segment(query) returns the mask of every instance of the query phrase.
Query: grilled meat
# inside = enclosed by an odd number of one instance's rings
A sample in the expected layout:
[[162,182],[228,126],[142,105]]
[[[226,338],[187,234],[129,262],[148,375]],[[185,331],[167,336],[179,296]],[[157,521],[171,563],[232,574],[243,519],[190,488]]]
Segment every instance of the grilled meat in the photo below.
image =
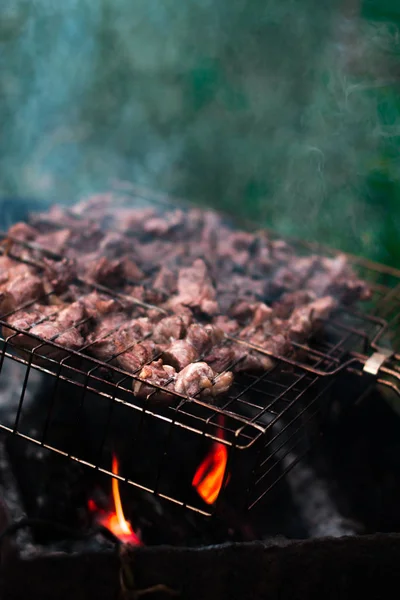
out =
[[[12,338],[21,347],[34,348],[38,340],[29,340],[28,332],[71,349],[86,348],[87,353],[104,361],[111,361],[127,373],[139,373],[147,383],[136,382],[134,389],[137,396],[146,397],[151,393],[151,383],[164,382],[170,391],[153,394],[154,399],[167,400],[174,389],[185,395],[211,397],[227,391],[232,383],[231,367],[235,371],[261,371],[274,367],[274,357],[286,357],[296,352],[296,344],[304,344],[325,319],[341,304],[352,303],[369,297],[368,286],[356,277],[343,255],[330,258],[317,255],[296,256],[293,246],[281,240],[274,240],[265,232],[252,233],[233,230],[217,213],[198,209],[162,211],[154,208],[118,208],[112,194],[93,196],[70,209],[57,206],[32,218],[31,225],[18,223],[9,229],[10,237],[33,244],[13,244],[12,257],[0,256],[0,313],[8,316],[2,335],[12,335],[13,324],[27,331]],[[97,289],[102,286],[120,291],[117,298],[82,288],[79,277]],[[59,357],[46,342],[42,350]],[[53,260],[51,252],[64,256],[62,260]],[[40,265],[40,269],[24,263],[24,259]],[[26,311],[11,312],[21,306],[29,306]],[[49,251],[43,254],[37,246]]]
[[179,309],[181,305],[196,309],[200,309],[204,314],[213,315],[218,311],[218,305],[216,301],[216,291],[209,276],[207,267],[202,259],[196,259],[191,267],[180,268],[177,285],[178,289],[178,294],[171,299],[170,306],[174,309]]
[[195,348],[186,340],[176,340],[165,350],[164,350],[162,355],[163,361],[166,364],[172,365],[177,371],[180,371],[188,365],[198,359],[199,355]]
[[138,397],[146,399],[149,398],[153,402],[166,402],[173,400],[173,396],[167,392],[162,390],[158,390],[156,386],[161,386],[169,390],[174,391],[174,384],[176,376],[176,371],[172,366],[164,365],[161,359],[143,367],[138,376],[141,379],[146,381],[139,381],[135,380],[133,383],[133,391]]
[[105,285],[110,288],[122,286],[126,281],[137,281],[143,278],[143,272],[139,269],[135,263],[126,256],[120,259],[115,259],[111,260],[103,256],[96,262],[84,270],[84,274],[89,281],[93,281]]
[[186,333],[190,318],[186,318],[179,315],[175,315],[167,317],[160,320],[154,328],[152,337],[155,342],[165,344],[174,340],[178,340],[184,337]]
[[232,366],[235,361],[239,358],[235,353],[235,350],[230,346],[220,346],[214,348],[205,356],[204,360],[212,369],[216,373],[221,373],[225,371]]
[[140,370],[146,363],[150,363],[160,352],[159,347],[150,340],[146,340],[136,344],[126,351],[116,357],[116,364],[122,369],[133,374]]
[[198,395],[215,397],[228,391],[233,382],[233,377],[232,373],[227,372],[217,376],[208,364],[204,362],[196,362],[188,365],[177,375],[175,385],[175,390],[179,393],[186,396],[193,397]]
[[169,295],[175,293],[177,288],[177,277],[175,273],[169,268],[163,265],[158,272],[153,282],[153,287],[162,291]]

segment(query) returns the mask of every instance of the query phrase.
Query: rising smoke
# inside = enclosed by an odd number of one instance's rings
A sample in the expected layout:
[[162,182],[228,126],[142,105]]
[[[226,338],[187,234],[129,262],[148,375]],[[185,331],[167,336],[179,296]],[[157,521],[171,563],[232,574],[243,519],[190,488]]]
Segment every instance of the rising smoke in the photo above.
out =
[[376,233],[385,211],[370,198],[369,175],[377,171],[392,182],[398,181],[398,160],[385,150],[397,139],[399,121],[395,106],[385,109],[394,93],[398,31],[392,26],[368,22],[343,4],[313,0],[194,0],[188,3],[177,0],[70,0],[2,0],[0,11],[0,112],[3,131],[0,146],[0,191],[2,195],[42,198],[71,202],[83,193],[105,187],[112,178],[126,179],[183,195],[192,200],[259,218],[283,231],[318,240],[381,258],[382,236]]

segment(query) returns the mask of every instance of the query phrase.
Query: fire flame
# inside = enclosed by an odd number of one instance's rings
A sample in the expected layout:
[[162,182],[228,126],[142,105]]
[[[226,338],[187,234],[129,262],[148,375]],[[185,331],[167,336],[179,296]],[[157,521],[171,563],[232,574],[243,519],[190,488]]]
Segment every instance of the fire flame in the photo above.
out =
[[[142,545],[142,542],[131,526],[130,522],[125,519],[121,499],[119,488],[119,483],[118,479],[114,478],[112,480],[112,494],[114,509],[114,511],[105,512],[99,516],[98,521],[99,523],[110,531],[122,542],[133,545]],[[119,475],[119,466],[117,457],[113,454],[112,463],[112,471],[115,475]],[[88,506],[91,511],[98,510],[94,501],[90,499],[88,503]]]
[[[219,442],[213,442],[210,450],[197,469],[192,481],[192,485],[203,500],[208,504],[214,504],[217,499],[223,483],[228,459],[228,451],[226,445]],[[223,430],[219,427],[219,435],[223,438]],[[223,416],[221,416],[220,426],[223,426]],[[229,475],[228,475],[226,483],[228,483]]]

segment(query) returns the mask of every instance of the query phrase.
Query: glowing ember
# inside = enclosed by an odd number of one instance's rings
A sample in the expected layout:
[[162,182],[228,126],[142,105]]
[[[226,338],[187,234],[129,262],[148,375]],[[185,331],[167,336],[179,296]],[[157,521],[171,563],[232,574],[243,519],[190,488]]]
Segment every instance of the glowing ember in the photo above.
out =
[[[193,478],[192,483],[197,492],[207,504],[211,504],[215,503],[218,497],[220,490],[223,485],[228,456],[228,452],[227,448],[224,444],[217,442],[213,442],[212,446],[209,452],[198,468]],[[219,429],[219,435],[223,438],[223,430]]]
[[[140,539],[134,531],[129,521],[126,520],[123,511],[119,488],[119,483],[118,479],[112,478],[112,493],[114,508],[114,512],[103,512],[98,518],[99,523],[110,531],[124,543],[128,543],[134,545],[143,545]],[[118,476],[119,470],[118,460],[115,455],[113,455],[112,466],[112,472]],[[94,500],[89,500],[88,506],[91,511],[98,510]]]

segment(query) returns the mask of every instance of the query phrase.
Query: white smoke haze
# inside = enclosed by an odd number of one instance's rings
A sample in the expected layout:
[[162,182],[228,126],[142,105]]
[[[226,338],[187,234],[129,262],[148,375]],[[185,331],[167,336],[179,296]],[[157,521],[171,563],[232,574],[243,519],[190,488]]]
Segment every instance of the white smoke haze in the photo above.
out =
[[[397,86],[399,32],[393,25],[369,23],[339,3],[310,0],[273,0],[248,2],[244,0],[196,0],[187,3],[180,0],[77,0],[49,1],[2,0],[0,11],[0,112],[2,131],[0,146],[0,195],[73,202],[82,194],[102,189],[114,178],[126,179],[161,190],[187,196],[191,200],[235,211],[240,215],[249,214],[280,230],[367,254],[377,253],[379,242],[370,232],[379,210],[366,200],[366,181],[370,172],[381,168],[382,145],[397,137],[400,127],[398,114],[382,119],[382,99]],[[389,179],[399,181],[398,159],[393,158],[383,165]]]

